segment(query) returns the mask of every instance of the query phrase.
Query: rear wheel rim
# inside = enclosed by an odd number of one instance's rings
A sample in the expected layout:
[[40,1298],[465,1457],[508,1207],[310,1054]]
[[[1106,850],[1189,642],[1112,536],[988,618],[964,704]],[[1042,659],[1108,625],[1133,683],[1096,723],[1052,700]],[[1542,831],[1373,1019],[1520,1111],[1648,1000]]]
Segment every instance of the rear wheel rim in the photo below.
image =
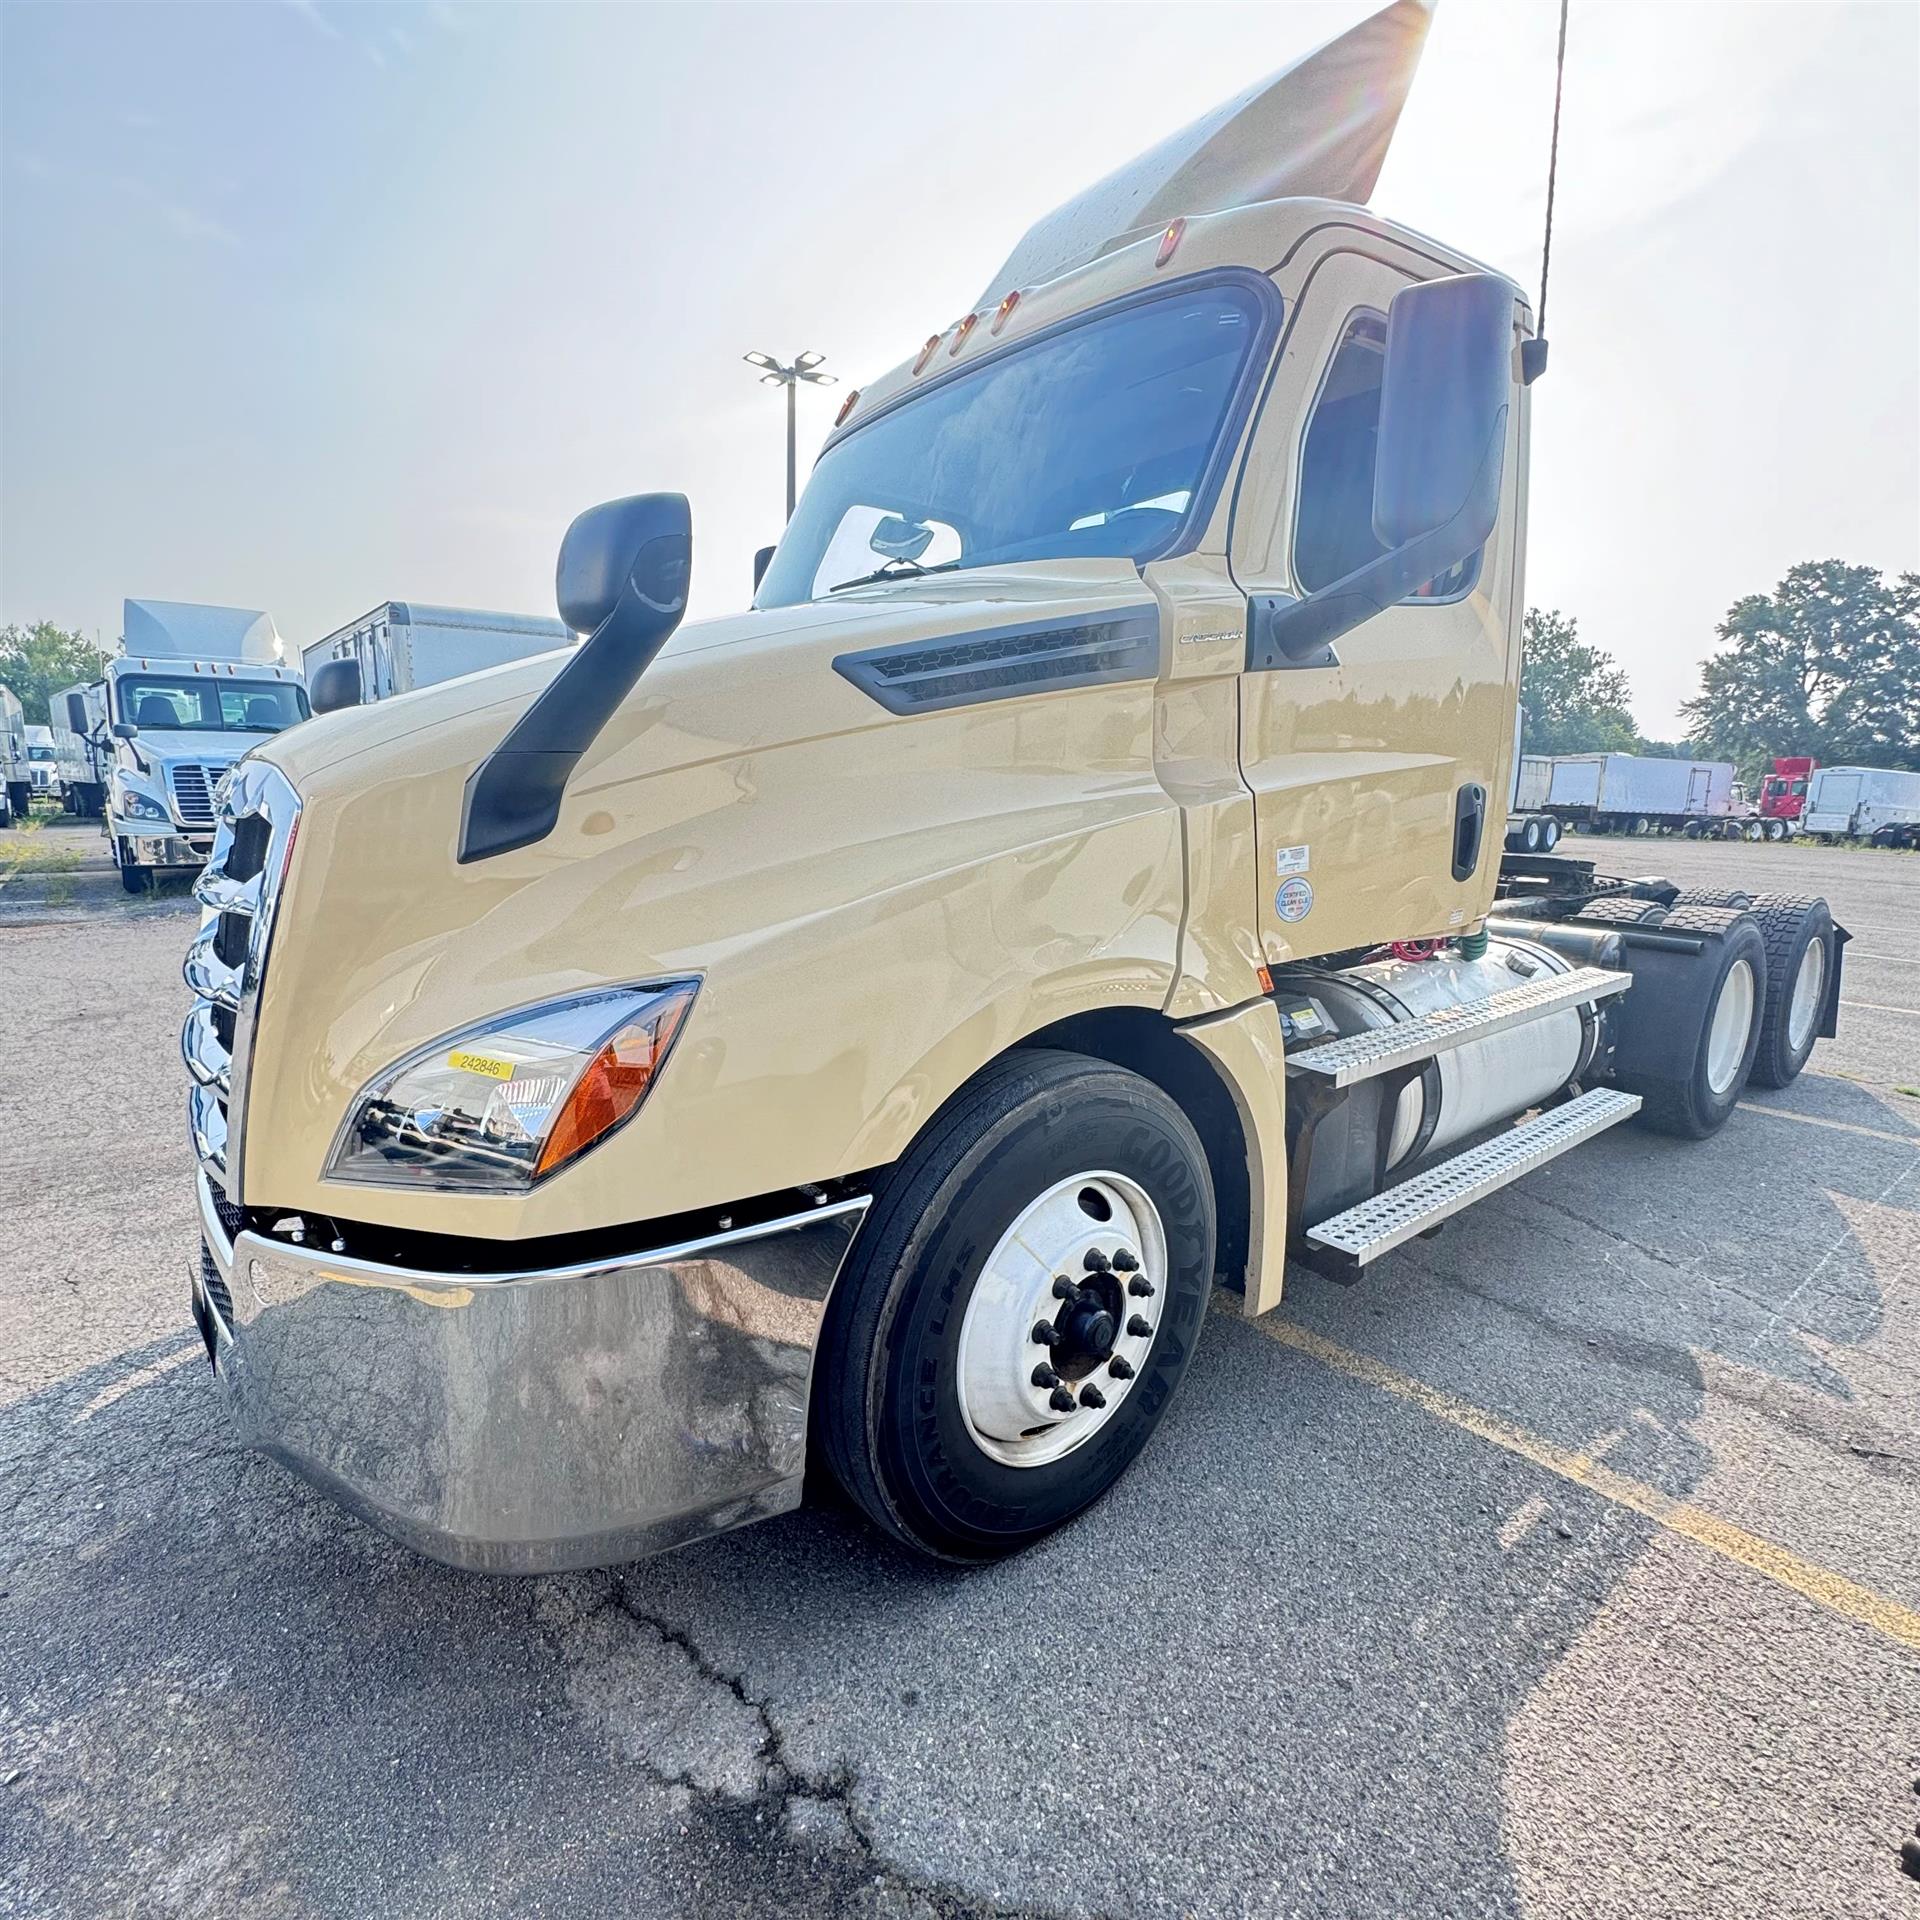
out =
[[1736,1085],[1752,1028],[1755,1003],[1755,976],[1751,962],[1741,958],[1730,968],[1723,981],[1710,1020],[1707,1055],[1707,1081],[1715,1096],[1724,1096]]
[[1787,1024],[1789,1049],[1795,1054],[1809,1043],[1824,997],[1826,945],[1823,937],[1816,935],[1805,946],[1794,985]]
[[[1115,1417],[1147,1363],[1157,1331],[1168,1275],[1167,1241],[1157,1208],[1139,1183],[1111,1171],[1089,1171],[1055,1183],[1020,1211],[987,1258],[962,1318],[956,1375],[959,1410],[970,1437],[988,1458],[1017,1469],[1047,1466],[1086,1444]],[[1065,1410],[1051,1404],[1054,1391],[1067,1391],[1075,1405]],[[1056,1385],[1046,1385],[1044,1369],[1056,1370]]]

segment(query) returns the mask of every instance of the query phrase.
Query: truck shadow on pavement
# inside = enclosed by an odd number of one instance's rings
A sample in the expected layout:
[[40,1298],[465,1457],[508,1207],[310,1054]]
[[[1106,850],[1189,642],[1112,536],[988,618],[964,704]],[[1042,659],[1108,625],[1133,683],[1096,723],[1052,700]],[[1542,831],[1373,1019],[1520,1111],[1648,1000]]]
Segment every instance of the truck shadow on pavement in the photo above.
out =
[[[620,1571],[505,1582],[418,1561],[236,1445],[188,1330],[120,1356],[0,1412],[7,1560],[0,1638],[0,1909],[356,1915],[469,1911],[683,1914],[1519,1914],[1538,1871],[1579,1873],[1577,1836],[1543,1863],[1514,1781],[1513,1723],[1648,1551],[1651,1524],[1241,1321],[1234,1301],[1212,1315],[1187,1387],[1148,1454],[1098,1510],[1016,1562],[967,1573],[916,1564],[841,1511],[824,1506]],[[1751,1418],[1791,1418],[1817,1452],[1892,1419],[1846,1356],[1874,1340],[1884,1307],[1876,1235],[1916,1235],[1912,1148],[1804,1125],[1789,1170],[1755,1178],[1752,1150],[1783,1122],[1758,1116],[1693,1153],[1631,1133],[1609,1137],[1344,1289],[1296,1272],[1282,1319],[1684,1499],[1716,1469],[1698,1428],[1716,1381],[1739,1380]]]

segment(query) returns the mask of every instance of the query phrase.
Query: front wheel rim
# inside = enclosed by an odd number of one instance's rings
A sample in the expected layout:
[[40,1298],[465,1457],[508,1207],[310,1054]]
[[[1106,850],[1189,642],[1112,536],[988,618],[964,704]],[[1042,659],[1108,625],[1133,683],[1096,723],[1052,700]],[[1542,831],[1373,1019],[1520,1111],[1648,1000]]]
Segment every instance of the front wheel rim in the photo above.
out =
[[1152,1200],[1137,1182],[1111,1171],[1087,1171],[1056,1183],[1022,1208],[985,1261],[962,1316],[956,1375],[959,1410],[967,1432],[984,1454],[1004,1466],[1030,1468],[1049,1465],[1084,1445],[1114,1419],[1149,1362],[1166,1296],[1168,1260],[1165,1230]]
[[1710,1024],[1707,1059],[1707,1078],[1710,1089],[1716,1097],[1723,1097],[1736,1085],[1752,1028],[1755,999],[1755,977],[1751,962],[1741,958],[1728,971],[1715,1004]]
[[1788,1038],[1790,1051],[1798,1053],[1809,1043],[1823,1000],[1827,944],[1822,936],[1816,935],[1805,946],[1795,981],[1788,1019]]

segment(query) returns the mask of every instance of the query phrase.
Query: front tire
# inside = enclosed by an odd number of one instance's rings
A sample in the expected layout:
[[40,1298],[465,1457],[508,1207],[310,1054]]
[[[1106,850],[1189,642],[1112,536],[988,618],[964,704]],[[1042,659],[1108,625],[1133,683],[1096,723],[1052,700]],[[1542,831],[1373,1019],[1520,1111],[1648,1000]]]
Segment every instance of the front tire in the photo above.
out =
[[955,1095],[882,1185],[831,1302],[815,1365],[812,1423],[825,1463],[846,1493],[878,1525],[927,1556],[965,1564],[994,1560],[1029,1546],[1091,1505],[1121,1476],[1158,1424],[1188,1366],[1212,1284],[1215,1208],[1204,1150],[1185,1114],[1154,1085],[1113,1064],[1065,1052],[1034,1050],[1007,1055]]

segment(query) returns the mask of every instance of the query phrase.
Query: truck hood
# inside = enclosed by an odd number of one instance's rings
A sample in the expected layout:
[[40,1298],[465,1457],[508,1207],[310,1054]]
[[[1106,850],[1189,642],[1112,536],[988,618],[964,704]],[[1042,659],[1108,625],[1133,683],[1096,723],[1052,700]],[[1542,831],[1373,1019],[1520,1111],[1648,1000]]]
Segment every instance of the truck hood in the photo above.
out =
[[[462,866],[454,856],[466,780],[560,666],[556,653],[301,725],[258,750],[294,784],[303,811],[278,910],[253,1047],[245,1150],[247,1199],[509,1239],[578,1227],[585,1194],[605,1221],[629,1221],[711,1200],[702,1185],[739,1174],[738,1149],[694,1146],[685,1102],[716,1127],[727,1106],[702,1095],[717,1075],[777,1071],[781,1055],[847,1025],[849,981],[875,970],[909,997],[889,1042],[907,1051],[921,1020],[948,1034],[973,1012],[934,1011],[930,979],[988,1002],[1034,976],[1033,954],[1142,949],[1133,974],[1141,1004],[1160,1005],[1169,987],[1180,902],[1179,821],[1152,769],[1152,675],[1069,694],[893,715],[833,666],[840,654],[1046,619],[1064,623],[1154,604],[1131,563],[1107,559],[897,582],[682,628],[575,768],[554,831],[536,844]],[[319,1182],[329,1144],[359,1090],[406,1052],[510,1009],[611,983],[691,974],[704,984],[671,1073],[677,1133],[645,1112],[612,1150],[526,1196],[423,1196]],[[1125,851],[1074,915],[1074,941],[1056,939],[1062,902],[1100,867],[1080,853],[1093,835]],[[859,1046],[839,1066],[849,1110],[865,1110]],[[980,952],[946,974],[929,962],[959,942]]]
[[273,736],[262,733],[249,733],[220,730],[168,730],[143,731],[132,744],[137,748],[143,762],[154,768],[183,763],[223,766],[230,764]]

